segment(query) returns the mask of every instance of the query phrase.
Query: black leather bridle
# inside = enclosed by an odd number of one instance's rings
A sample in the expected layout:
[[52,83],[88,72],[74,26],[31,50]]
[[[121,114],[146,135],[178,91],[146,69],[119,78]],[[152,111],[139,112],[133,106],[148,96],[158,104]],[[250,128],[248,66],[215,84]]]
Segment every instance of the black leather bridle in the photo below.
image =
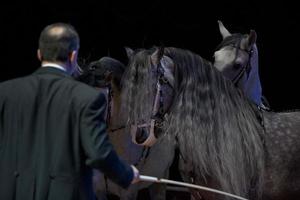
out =
[[159,62],[157,66],[157,77],[158,75],[156,86],[156,93],[154,102],[152,110],[152,115],[150,119],[150,123],[145,123],[130,125],[132,126],[132,130],[131,131],[134,137],[138,128],[145,128],[149,127],[150,129],[150,133],[147,139],[142,143],[137,143],[134,141],[136,144],[146,146],[151,146],[156,140],[158,136],[157,131],[161,130],[163,126],[163,122],[165,121],[165,117],[169,110],[164,110],[164,98],[162,90],[162,86],[164,85],[168,85],[173,89],[174,89],[173,85],[170,80],[169,81],[167,77],[165,74],[165,70],[161,62]]
[[242,68],[238,74],[231,80],[236,86],[244,74],[245,73],[247,73],[247,78],[249,77],[249,73],[251,69],[251,59],[253,52],[253,50],[251,49],[248,51],[243,49],[242,50],[238,44],[238,46],[230,45],[231,47],[236,49],[236,54],[235,58],[233,62],[237,59],[238,50],[240,50],[246,52],[248,55],[248,60],[246,65],[242,67]]
[[[216,51],[217,51],[225,47],[231,47],[236,49],[236,53],[235,58],[233,61],[234,64],[235,62],[238,57],[238,50],[240,50],[246,52],[248,55],[248,60],[246,65],[242,67],[242,68],[238,74],[232,79],[230,80],[235,84],[233,85],[237,85],[241,78],[243,77],[244,73],[247,73],[247,77],[248,79],[251,68],[251,58],[253,53],[253,49],[247,50],[240,48],[240,47],[242,40],[245,36],[244,36],[241,34],[234,34],[226,38],[217,46]],[[238,38],[239,38],[238,42],[235,42],[237,37]]]

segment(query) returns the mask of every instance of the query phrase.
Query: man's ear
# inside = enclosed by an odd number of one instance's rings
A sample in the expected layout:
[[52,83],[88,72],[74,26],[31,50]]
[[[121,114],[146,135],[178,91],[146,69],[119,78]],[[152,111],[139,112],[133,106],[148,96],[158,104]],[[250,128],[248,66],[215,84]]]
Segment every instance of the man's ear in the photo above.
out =
[[78,52],[79,51],[73,50],[71,53],[69,58],[72,63],[76,61],[77,60],[77,56]]
[[42,57],[40,49],[38,49],[37,52],[37,56],[40,61],[42,61]]

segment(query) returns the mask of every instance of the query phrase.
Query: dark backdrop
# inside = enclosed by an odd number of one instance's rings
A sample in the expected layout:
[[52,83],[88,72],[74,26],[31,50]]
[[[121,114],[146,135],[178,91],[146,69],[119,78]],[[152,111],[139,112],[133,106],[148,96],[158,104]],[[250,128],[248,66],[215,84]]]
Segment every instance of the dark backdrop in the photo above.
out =
[[144,1],[118,1],[112,0],[102,1],[98,0],[70,1],[44,0],[46,1],[2,1],[0,17],[1,22],[1,72],[0,81],[26,75],[32,72],[40,66],[36,57],[37,43],[40,31],[47,25],[54,22],[68,22],[75,26],[81,37],[81,47],[80,52],[81,62],[88,62],[107,55],[112,56],[126,63],[126,55],[123,47],[128,46],[133,48],[142,47],[148,47],[161,44],[189,49],[199,54],[206,59],[211,60],[215,48],[221,39],[218,29],[217,20],[220,19],[231,32],[249,33],[249,29],[254,29],[258,35],[257,45],[259,49],[260,65],[260,72],[264,93],[274,110],[280,110],[300,108],[300,99],[297,94],[300,81],[298,73],[299,21],[299,12],[296,4],[285,1],[281,3],[253,1],[228,2],[206,1],[164,1],[160,0]]

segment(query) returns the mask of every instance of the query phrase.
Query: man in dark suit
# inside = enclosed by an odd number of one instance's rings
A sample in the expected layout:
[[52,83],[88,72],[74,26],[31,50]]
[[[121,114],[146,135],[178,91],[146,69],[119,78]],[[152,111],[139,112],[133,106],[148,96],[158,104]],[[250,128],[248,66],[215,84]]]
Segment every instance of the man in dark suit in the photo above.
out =
[[75,81],[70,75],[74,73],[77,63],[77,57],[79,46],[79,36],[71,25],[60,23],[47,26],[40,34],[38,56],[43,66],[31,75],[5,82],[0,84],[0,200],[54,200],[93,199],[93,194],[91,184],[91,168],[97,168],[122,187],[127,188],[130,184],[138,181],[139,173],[135,168],[121,161],[115,152],[107,137],[105,122],[103,118],[106,105],[104,95],[88,85]]

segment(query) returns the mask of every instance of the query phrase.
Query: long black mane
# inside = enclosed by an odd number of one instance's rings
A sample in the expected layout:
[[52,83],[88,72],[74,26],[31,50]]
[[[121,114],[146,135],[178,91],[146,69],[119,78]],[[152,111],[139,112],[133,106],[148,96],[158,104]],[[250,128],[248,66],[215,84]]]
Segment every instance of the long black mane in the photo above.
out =
[[245,98],[241,92],[234,87],[232,83],[223,77],[209,62],[197,55],[189,51],[175,48],[169,48],[165,50],[165,55],[170,57],[174,62],[176,66],[177,88],[177,93],[174,106],[170,114],[169,125],[167,130],[169,134],[175,134],[178,139],[180,150],[186,160],[193,166],[197,178],[208,177],[220,181],[218,183],[223,190],[244,196],[249,194],[249,189],[254,187],[256,190],[256,195],[261,195],[259,190],[262,186],[262,181],[264,165],[264,153],[262,141],[262,128],[258,122],[256,115],[250,102]]
[[[175,48],[166,48],[164,54],[172,59],[175,64],[175,98],[164,128],[166,133],[173,134],[177,137],[179,149],[185,160],[192,168],[197,183],[210,179],[217,180],[217,184],[222,190],[246,197],[248,197],[250,189],[256,197],[260,196],[263,182],[264,168],[264,152],[262,139],[263,135],[263,130],[257,119],[254,107],[240,91],[236,89],[232,83],[223,77],[209,62],[197,55],[189,51]],[[154,78],[149,75],[152,69],[150,61],[150,52],[146,50],[140,52],[133,57],[124,81],[125,102],[128,106],[129,113],[129,119],[133,121],[137,120],[139,116],[143,116],[150,112],[149,107],[152,108],[153,98],[152,94]]]

